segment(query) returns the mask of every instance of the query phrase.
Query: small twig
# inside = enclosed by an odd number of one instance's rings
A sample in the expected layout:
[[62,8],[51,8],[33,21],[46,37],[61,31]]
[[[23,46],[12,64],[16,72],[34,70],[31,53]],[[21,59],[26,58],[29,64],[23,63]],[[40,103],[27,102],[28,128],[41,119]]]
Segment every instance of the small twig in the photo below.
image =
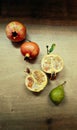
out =
[[32,41],[27,38],[26,40],[29,42],[30,42]]
[[49,49],[48,51],[49,46],[48,45],[46,46],[47,50],[47,54],[49,54]]
[[61,84],[62,86],[66,84],[66,81],[65,81]]

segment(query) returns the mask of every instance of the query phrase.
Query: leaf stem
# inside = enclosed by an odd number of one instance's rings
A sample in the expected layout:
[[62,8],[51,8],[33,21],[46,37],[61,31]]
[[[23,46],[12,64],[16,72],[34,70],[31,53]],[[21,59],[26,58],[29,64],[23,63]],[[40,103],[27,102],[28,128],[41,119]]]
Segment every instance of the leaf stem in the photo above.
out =
[[47,54],[49,54],[49,49],[48,51],[49,46],[48,45],[46,46],[47,50]]

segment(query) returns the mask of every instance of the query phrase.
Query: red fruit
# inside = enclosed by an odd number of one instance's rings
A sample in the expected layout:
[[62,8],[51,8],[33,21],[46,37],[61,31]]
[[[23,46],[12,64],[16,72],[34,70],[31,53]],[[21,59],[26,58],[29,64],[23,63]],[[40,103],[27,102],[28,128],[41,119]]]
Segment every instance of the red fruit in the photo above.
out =
[[9,39],[14,42],[19,42],[25,39],[26,37],[26,28],[22,23],[15,21],[13,21],[9,23],[6,27],[6,34],[8,38]]
[[25,42],[21,45],[21,49],[20,47],[21,51],[22,55],[23,53],[24,59],[29,58],[30,59],[34,59],[38,56],[40,49],[37,43],[33,42]]

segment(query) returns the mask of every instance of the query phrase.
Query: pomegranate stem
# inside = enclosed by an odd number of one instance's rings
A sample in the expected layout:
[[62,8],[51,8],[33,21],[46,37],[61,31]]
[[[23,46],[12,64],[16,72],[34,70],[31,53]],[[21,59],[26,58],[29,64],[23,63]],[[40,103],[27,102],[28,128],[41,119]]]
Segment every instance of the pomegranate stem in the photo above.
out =
[[24,60],[30,59],[30,54],[28,53],[26,53],[24,57]]

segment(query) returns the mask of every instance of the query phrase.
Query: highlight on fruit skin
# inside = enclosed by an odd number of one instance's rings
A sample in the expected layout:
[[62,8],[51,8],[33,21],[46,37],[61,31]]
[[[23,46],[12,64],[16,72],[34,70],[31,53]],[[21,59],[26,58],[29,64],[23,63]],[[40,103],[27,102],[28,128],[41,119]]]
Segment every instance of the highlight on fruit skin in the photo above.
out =
[[38,70],[32,70],[31,73],[28,74],[25,79],[25,85],[27,88],[29,90],[33,92],[39,92],[43,90],[46,86],[48,81],[46,74],[42,71],[37,69]]
[[40,49],[39,45],[37,43],[30,41],[26,42],[25,42],[21,45],[20,50],[23,56],[24,56],[24,60],[29,59],[34,59],[39,55]]
[[54,75],[55,75],[61,71],[62,71],[62,70],[64,66],[64,62],[62,58],[62,57],[56,54],[51,53],[53,54],[46,55],[42,58],[41,63],[41,67],[44,72],[48,74],[51,74],[52,77],[54,73]]
[[26,37],[26,30],[27,30],[25,25],[22,23],[18,21],[12,21],[7,24],[5,29],[6,35],[10,41],[11,40],[13,42],[19,42],[25,39]]

